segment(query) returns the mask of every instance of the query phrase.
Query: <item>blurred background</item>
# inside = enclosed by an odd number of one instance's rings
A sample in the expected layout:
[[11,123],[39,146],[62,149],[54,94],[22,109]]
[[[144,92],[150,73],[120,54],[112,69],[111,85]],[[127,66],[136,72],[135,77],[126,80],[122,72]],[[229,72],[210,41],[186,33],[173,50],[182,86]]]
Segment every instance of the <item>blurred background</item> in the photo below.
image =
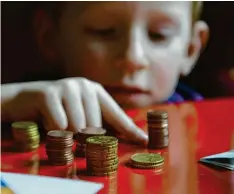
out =
[[[196,66],[191,74],[185,78],[181,78],[182,81],[200,93],[206,98],[212,98],[228,96],[234,96],[234,2],[204,2],[204,7],[201,19],[205,20],[208,24],[210,28],[210,39],[206,48],[203,52]],[[22,68],[27,68],[28,73],[37,71],[40,72],[40,66],[34,63],[42,63],[40,57],[35,49],[31,30],[32,16],[35,4],[34,2],[1,2],[1,41],[2,47],[1,51],[2,65],[2,83],[15,82],[21,79],[21,75],[18,76],[17,69]]]

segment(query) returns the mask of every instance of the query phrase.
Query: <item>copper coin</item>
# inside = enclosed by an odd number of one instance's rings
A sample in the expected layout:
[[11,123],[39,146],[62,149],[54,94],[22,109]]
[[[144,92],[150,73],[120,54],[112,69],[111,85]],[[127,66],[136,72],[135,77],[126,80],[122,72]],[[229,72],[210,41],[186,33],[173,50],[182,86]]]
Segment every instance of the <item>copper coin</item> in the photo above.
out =
[[56,149],[54,150],[61,149],[71,149],[73,147],[74,143],[70,143],[72,144],[46,144],[46,149]]
[[95,135],[102,135],[106,134],[106,130],[100,127],[85,127],[87,128],[79,129],[78,130],[78,134]]
[[147,113],[147,118],[149,119],[153,118],[151,119],[167,119],[168,117],[168,112],[164,110],[149,110]]
[[50,161],[51,165],[57,166],[61,166],[68,165],[72,164],[74,160],[72,159],[73,160],[65,161]]
[[168,128],[168,123],[148,123],[147,127],[148,125],[148,128],[153,128],[157,129],[164,128]]
[[69,131],[55,130],[51,131],[50,130],[47,134],[47,138],[48,137],[55,140],[58,139],[70,139],[72,138],[73,140],[73,132]]
[[149,138],[156,137],[162,137],[170,135],[169,134],[169,133],[168,129],[164,129],[164,130],[159,131],[161,130],[154,131],[156,130],[149,130],[149,132],[148,130]]
[[74,156],[71,152],[69,155],[59,155],[55,156],[54,154],[54,156],[50,155],[48,155],[48,158],[53,160],[60,161],[66,160],[70,160],[74,158]]
[[152,138],[151,139],[149,138],[148,148],[153,149],[159,149],[167,147],[169,143],[169,137],[167,136],[164,137],[160,139]]

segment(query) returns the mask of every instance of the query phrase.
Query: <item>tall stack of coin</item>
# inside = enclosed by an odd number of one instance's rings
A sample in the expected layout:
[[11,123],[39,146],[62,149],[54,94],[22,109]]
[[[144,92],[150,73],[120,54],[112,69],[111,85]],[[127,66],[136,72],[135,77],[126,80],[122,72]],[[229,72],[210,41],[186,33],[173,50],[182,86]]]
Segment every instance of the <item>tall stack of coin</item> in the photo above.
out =
[[77,142],[76,151],[76,155],[79,156],[85,156],[86,144],[86,139],[93,136],[102,136],[106,134],[106,130],[102,128],[92,127],[86,127],[88,128],[80,129],[79,129],[77,134],[76,135]]
[[145,169],[149,169],[162,167],[163,163],[164,163],[164,159],[161,155],[154,153],[138,153],[133,155],[132,154],[130,161],[131,165],[135,168]]
[[157,149],[164,148],[168,146],[169,135],[168,128],[168,114],[166,111],[160,110],[151,110],[147,112],[147,116],[148,130],[149,139],[148,148],[153,149]]
[[86,141],[86,160],[87,170],[91,175],[98,176],[108,176],[113,174],[117,171],[118,165],[118,139],[114,137],[110,136],[95,136],[88,138]]
[[58,166],[71,164],[73,162],[74,158],[73,152],[72,149],[74,143],[73,138],[73,133],[69,131],[54,130],[49,132],[48,131],[47,135],[46,152],[49,160],[52,165],[58,165]]
[[38,127],[36,123],[27,121],[23,121],[19,122],[15,122],[11,125],[14,138],[16,146],[15,146],[18,150],[23,152],[32,151],[38,148],[40,143],[40,136],[38,131]]

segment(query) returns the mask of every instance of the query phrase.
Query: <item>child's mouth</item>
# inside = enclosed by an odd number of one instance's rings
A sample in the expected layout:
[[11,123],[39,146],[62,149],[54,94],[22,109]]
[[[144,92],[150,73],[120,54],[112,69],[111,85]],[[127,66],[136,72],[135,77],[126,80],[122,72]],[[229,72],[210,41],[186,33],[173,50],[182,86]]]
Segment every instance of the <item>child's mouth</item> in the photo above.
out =
[[126,86],[122,85],[120,86],[105,86],[103,87],[107,90],[106,91],[113,95],[133,95],[150,94],[150,91],[142,89],[138,87],[134,86]]

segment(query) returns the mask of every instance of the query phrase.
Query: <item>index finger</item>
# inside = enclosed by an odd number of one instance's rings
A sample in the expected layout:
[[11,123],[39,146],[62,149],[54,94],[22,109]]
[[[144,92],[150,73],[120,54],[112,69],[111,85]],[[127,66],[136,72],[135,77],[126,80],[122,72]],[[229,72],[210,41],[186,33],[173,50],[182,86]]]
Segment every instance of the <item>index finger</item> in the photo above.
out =
[[124,135],[128,139],[132,141],[140,143],[145,144],[148,142],[148,137],[143,130],[136,126],[134,122],[132,121],[115,101],[105,90],[102,86],[97,86],[97,93],[101,108],[104,117],[106,121],[110,124],[119,132]]

